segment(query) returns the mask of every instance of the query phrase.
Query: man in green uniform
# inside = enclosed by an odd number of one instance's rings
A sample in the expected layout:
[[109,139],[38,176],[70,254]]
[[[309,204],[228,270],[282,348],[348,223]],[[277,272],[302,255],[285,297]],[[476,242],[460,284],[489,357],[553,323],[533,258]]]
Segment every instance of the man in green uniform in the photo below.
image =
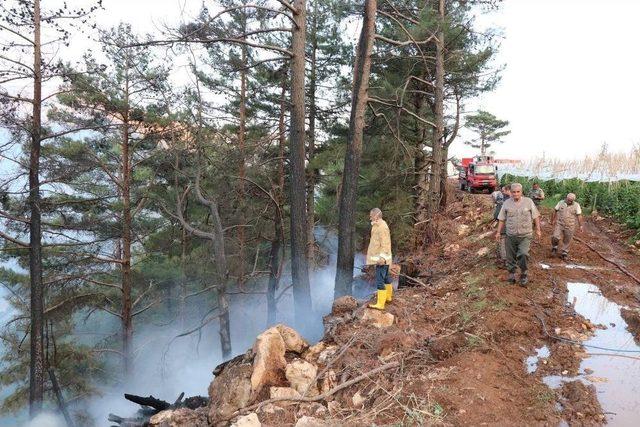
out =
[[577,196],[573,193],[569,193],[564,200],[560,201],[555,207],[552,218],[552,224],[554,227],[554,231],[552,239],[552,254],[555,255],[558,251],[558,245],[561,244],[561,255],[562,259],[568,258],[568,251],[576,229],[577,224],[581,232],[583,229],[583,224],[582,213],[580,205],[575,200]]
[[533,200],[534,204],[538,207],[545,198],[545,194],[538,183],[534,183],[531,190],[529,194],[529,198]]
[[535,227],[536,236],[540,239],[541,235],[540,220],[540,215],[533,201],[529,198],[523,196],[522,191],[522,185],[518,183],[511,184],[511,197],[504,202],[501,210],[498,216],[499,223],[495,237],[496,241],[500,241],[502,229],[506,227],[506,244],[507,266],[509,273],[508,279],[509,283],[515,283],[516,279],[515,274],[518,267],[520,268],[520,273],[519,282],[524,287],[528,282],[528,263],[530,246],[533,235],[533,223]]

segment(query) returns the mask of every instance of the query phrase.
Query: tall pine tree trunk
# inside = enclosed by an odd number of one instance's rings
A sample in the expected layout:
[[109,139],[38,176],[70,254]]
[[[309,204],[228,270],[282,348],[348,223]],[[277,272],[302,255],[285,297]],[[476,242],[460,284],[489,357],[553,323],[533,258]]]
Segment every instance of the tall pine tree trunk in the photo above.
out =
[[429,194],[427,208],[427,217],[430,218],[440,209],[441,187],[441,171],[443,158],[443,152],[442,148],[444,141],[444,27],[444,0],[439,0],[438,5],[438,28],[435,43],[436,50],[435,91],[435,131],[433,135],[432,152],[432,161],[429,170]]
[[[238,282],[242,288],[244,284],[245,277],[245,244],[246,240],[245,233],[245,217],[244,213],[245,207],[245,173],[246,167],[245,163],[246,137],[246,103],[247,81],[247,49],[246,45],[242,45],[240,80],[239,119],[238,139],[240,160],[238,170],[239,179],[238,186],[238,221],[239,225],[238,230]],[[246,27],[246,19],[245,21],[245,29]]]
[[286,127],[285,123],[286,103],[286,89],[287,85],[286,68],[283,67],[282,84],[281,88],[279,120],[279,139],[278,182],[275,194],[276,201],[279,205],[275,210],[273,226],[274,237],[271,243],[270,254],[270,273],[267,291],[267,325],[270,326],[276,323],[277,317],[277,308],[276,293],[281,275],[280,266],[280,253],[281,249],[285,243],[284,238],[283,221],[281,209],[284,204],[285,170],[284,168],[286,137],[285,138]]
[[39,177],[42,130],[41,116],[42,102],[41,26],[40,0],[34,0],[34,85],[29,173],[29,201],[30,217],[29,228],[30,234],[29,259],[30,281],[30,307],[31,311],[30,322],[30,367],[29,392],[30,414],[33,417],[41,411],[44,391],[44,357],[43,338],[44,316],[44,293],[42,279],[41,215],[40,202],[40,184]]
[[310,72],[309,91],[309,105],[310,109],[308,137],[308,152],[307,154],[309,162],[307,178],[307,212],[308,226],[307,230],[308,246],[307,257],[309,261],[313,263],[315,251],[315,238],[314,234],[315,218],[315,187],[317,180],[318,170],[311,166],[315,153],[315,147],[316,131],[315,133],[317,108],[316,102],[317,80],[317,56],[318,42],[317,35],[318,17],[317,4],[318,0],[314,0],[312,23],[310,36],[311,42]]
[[305,165],[305,50],[306,24],[306,0],[295,0],[293,4],[295,11],[291,50],[293,55],[291,63],[291,113],[290,136],[290,151],[291,183],[290,187],[291,255],[291,261],[295,317],[297,325],[303,325],[305,317],[310,313],[312,308],[311,304],[307,252],[307,231]]
[[375,22],[377,10],[377,0],[366,0],[364,7],[363,26],[357,48],[353,74],[353,86],[351,111],[348,138],[339,204],[338,246],[337,265],[334,295],[336,298],[351,293],[353,274],[355,241],[356,203],[359,169],[363,146],[363,137],[371,64],[371,54],[375,37]]
[[122,247],[121,267],[122,293],[121,318],[122,334],[123,369],[126,377],[132,370],[132,340],[133,334],[132,311],[132,286],[131,263],[132,226],[131,203],[131,178],[129,122],[129,67],[129,59],[127,55],[127,62],[125,71],[124,94],[124,103],[121,156],[121,179],[122,225],[121,237]]

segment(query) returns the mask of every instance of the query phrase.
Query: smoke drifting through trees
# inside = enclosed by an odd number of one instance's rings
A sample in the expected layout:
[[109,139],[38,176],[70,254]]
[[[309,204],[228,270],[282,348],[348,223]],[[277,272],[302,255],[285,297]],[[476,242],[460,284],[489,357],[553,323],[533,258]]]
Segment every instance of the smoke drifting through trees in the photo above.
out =
[[[318,337],[321,315],[335,295],[351,294],[355,252],[362,248],[368,209],[378,205],[394,228],[394,243],[400,248],[427,232],[429,242],[437,239],[428,223],[443,205],[448,148],[456,137],[465,101],[494,86],[496,78],[489,65],[494,49],[492,36],[473,32],[473,16],[485,10],[473,2],[421,1],[347,3],[339,1],[210,1],[197,16],[182,18],[187,24],[145,36],[125,24],[91,33],[100,39],[100,48],[75,64],[63,62],[48,50],[39,53],[38,22],[53,28],[55,43],[68,44],[70,32],[85,25],[100,3],[88,9],[38,13],[38,0],[15,2],[15,7],[3,5],[2,38],[12,49],[3,51],[1,73],[2,125],[11,138],[0,147],[3,164],[1,211],[4,260],[15,259],[29,274],[5,267],[0,274],[15,314],[3,331],[5,347],[0,382],[18,387],[3,403],[3,411],[17,411],[30,404],[33,415],[55,402],[43,375],[46,369],[54,369],[76,417],[84,417],[99,383],[118,390],[130,377],[144,381],[142,366],[160,370],[159,349],[179,349],[184,355],[167,356],[172,364],[187,356],[201,338],[207,349],[198,372],[205,378],[216,363],[243,350],[263,327],[284,320]],[[318,225],[339,231],[339,241],[330,245],[318,239]],[[364,23],[358,44],[343,35],[362,19]],[[176,57],[189,58],[189,70],[172,70],[171,64]],[[11,82],[21,79],[29,81],[29,94]]]

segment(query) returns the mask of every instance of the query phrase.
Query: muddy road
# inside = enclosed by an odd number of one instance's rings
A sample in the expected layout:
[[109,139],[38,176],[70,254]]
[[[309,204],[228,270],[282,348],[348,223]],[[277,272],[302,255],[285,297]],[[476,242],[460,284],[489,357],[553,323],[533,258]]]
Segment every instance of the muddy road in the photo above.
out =
[[[454,230],[442,245],[442,255],[450,260],[452,268],[439,283],[435,283],[435,297],[450,301],[452,311],[456,305],[462,322],[449,338],[437,338],[432,346],[444,354],[452,354],[441,362],[452,369],[452,373],[441,393],[441,400],[451,405],[450,417],[453,424],[541,424],[598,425],[606,422],[610,425],[630,426],[639,425],[640,401],[640,323],[639,319],[640,261],[637,249],[626,243],[627,233],[607,220],[596,216],[587,218],[584,232],[579,234],[571,249],[570,259],[564,262],[550,253],[551,211],[543,209],[543,239],[532,244],[531,283],[525,288],[505,283],[506,273],[494,264],[494,248],[488,197],[464,195],[450,229]],[[436,301],[436,306],[446,302]]]

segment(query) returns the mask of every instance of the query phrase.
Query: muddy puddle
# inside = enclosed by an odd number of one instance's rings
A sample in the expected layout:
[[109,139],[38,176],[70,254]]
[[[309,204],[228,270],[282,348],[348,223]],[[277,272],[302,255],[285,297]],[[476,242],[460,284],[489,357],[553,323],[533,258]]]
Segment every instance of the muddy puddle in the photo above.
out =
[[[597,286],[584,283],[568,283],[568,302],[574,305],[576,312],[596,325],[603,325],[604,329],[597,328],[594,335],[584,342],[588,356],[581,362],[581,375],[575,378],[555,376],[545,378],[544,382],[552,388],[560,386],[562,382],[578,379],[587,384],[593,384],[597,391],[597,395],[610,426],[640,426],[640,346],[636,345],[632,335],[627,329],[627,325],[620,313],[621,306],[604,297]],[[595,347],[616,348],[616,353]]]

